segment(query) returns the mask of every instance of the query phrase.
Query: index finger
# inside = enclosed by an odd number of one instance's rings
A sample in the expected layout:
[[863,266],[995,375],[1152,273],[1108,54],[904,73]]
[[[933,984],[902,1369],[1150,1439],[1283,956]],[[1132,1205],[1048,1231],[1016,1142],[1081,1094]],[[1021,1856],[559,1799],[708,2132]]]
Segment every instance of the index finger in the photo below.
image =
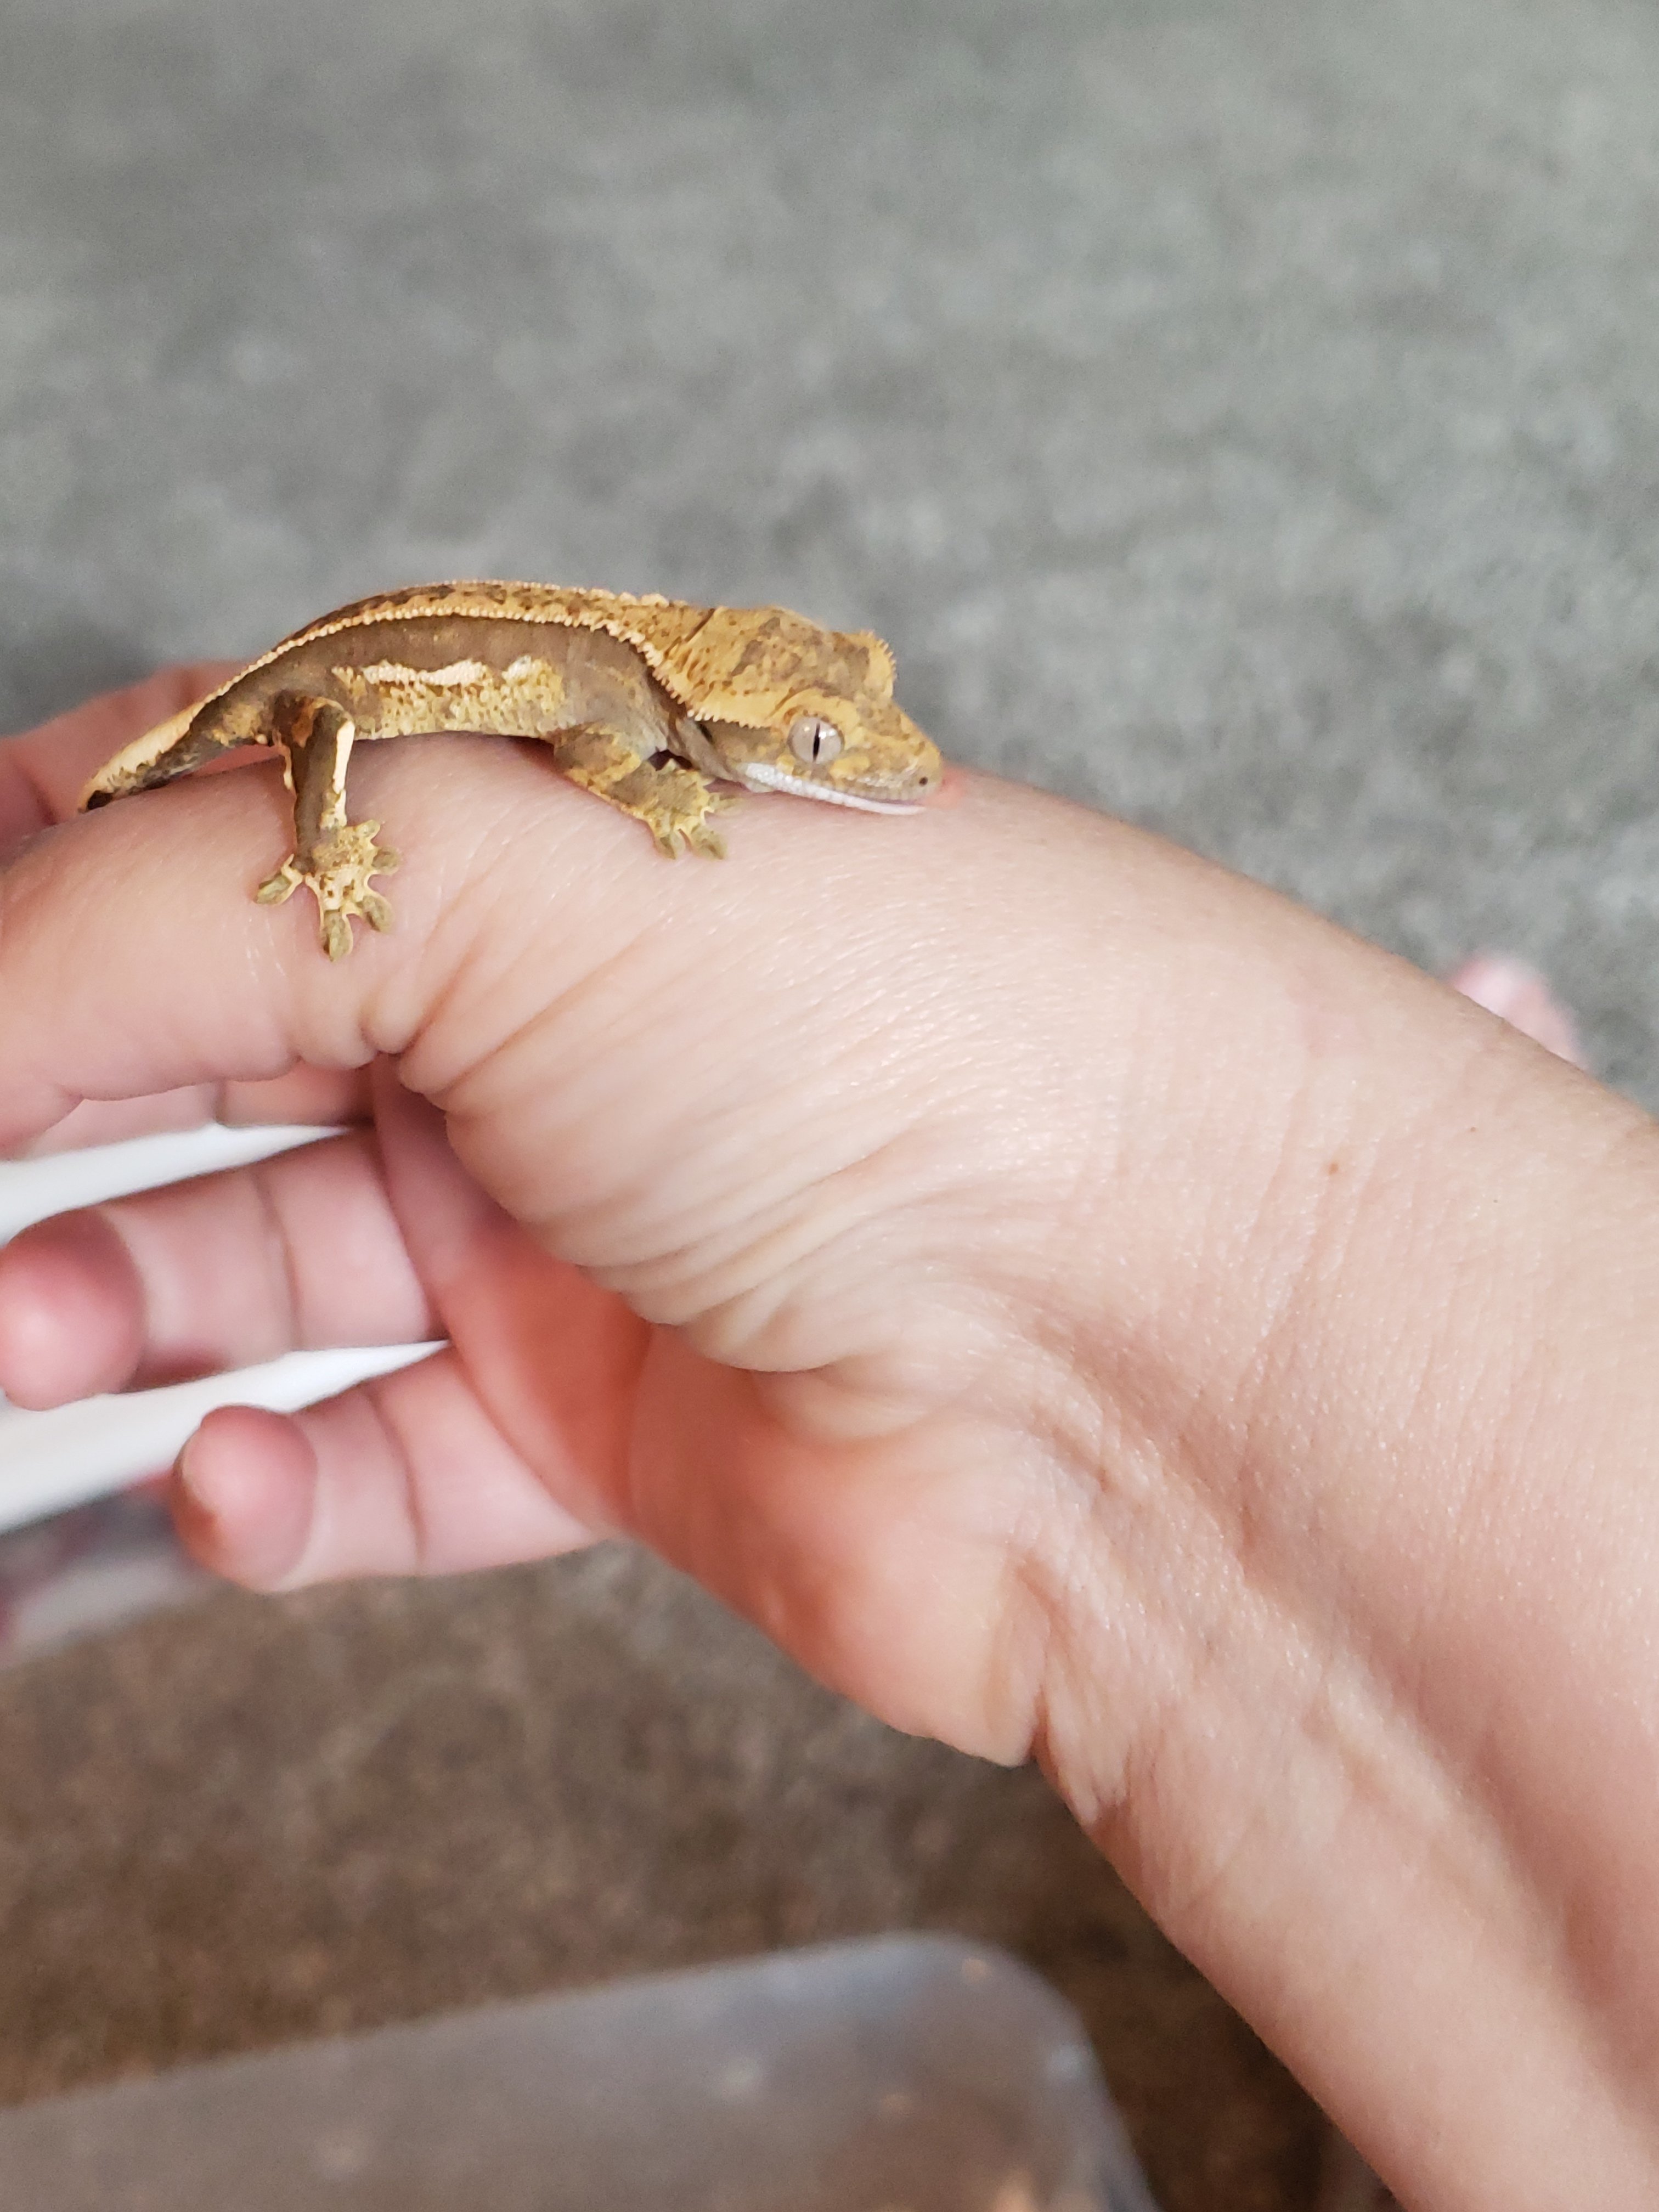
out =
[[[637,932],[641,910],[672,907],[675,890],[644,866],[661,861],[619,817],[499,739],[454,737],[369,748],[352,769],[356,803],[386,825],[409,858],[398,874],[392,933],[364,933],[349,961],[324,958],[311,900],[262,906],[252,894],[293,841],[293,809],[268,754],[247,773],[196,775],[45,830],[0,871],[0,1154],[38,1144],[86,1101],[121,1102],[187,1090],[267,1084],[302,1066],[349,1075],[381,1052],[402,1052],[454,963],[466,963],[474,939],[501,942],[486,960],[506,969],[476,1011],[483,1021],[526,1019],[562,971],[583,975],[597,952]],[[545,957],[525,962],[522,943],[570,892],[594,883],[581,931],[556,932]],[[64,778],[78,789],[83,762]]]
[[132,738],[209,695],[238,669],[237,662],[207,660],[180,665],[158,672],[126,688],[99,696],[27,732],[0,740],[0,853],[71,815],[89,776]]

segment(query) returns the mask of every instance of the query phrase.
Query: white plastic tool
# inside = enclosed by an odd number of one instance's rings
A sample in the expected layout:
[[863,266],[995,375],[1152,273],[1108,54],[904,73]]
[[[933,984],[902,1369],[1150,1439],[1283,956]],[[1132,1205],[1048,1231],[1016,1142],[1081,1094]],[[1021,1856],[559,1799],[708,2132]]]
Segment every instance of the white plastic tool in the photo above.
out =
[[[0,1401],[0,1532],[113,1492],[167,1467],[205,1413],[222,1404],[242,1403],[288,1411],[332,1395],[369,1376],[409,1364],[434,1347],[422,1345],[299,1352],[253,1369],[161,1389],[98,1398],[48,1413],[24,1413]],[[148,1138],[21,1163],[0,1163],[0,1243],[33,1221],[61,1211],[264,1158],[329,1133],[287,1127],[232,1130],[216,1128]]]

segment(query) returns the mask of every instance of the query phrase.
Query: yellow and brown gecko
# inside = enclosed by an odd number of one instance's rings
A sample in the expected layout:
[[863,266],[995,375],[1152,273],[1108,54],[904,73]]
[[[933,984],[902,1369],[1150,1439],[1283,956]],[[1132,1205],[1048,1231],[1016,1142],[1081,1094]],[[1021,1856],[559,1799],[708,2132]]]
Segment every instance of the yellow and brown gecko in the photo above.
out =
[[878,811],[908,811],[939,785],[939,751],[892,702],[893,656],[872,633],[833,633],[781,608],[731,609],[536,584],[482,581],[419,586],[362,600],[313,622],[259,658],[210,697],[135,739],[103,767],[82,795],[82,811],[171,781],[229,748],[257,744],[277,750],[294,800],[295,850],[253,895],[262,903],[279,903],[303,884],[318,899],[323,948],[337,961],[352,948],[351,916],[386,929],[391,908],[369,880],[397,866],[398,855],[375,842],[379,823],[347,820],[344,783],[353,742],[444,731],[501,734],[544,741],[566,777],[645,823],[663,853],[725,851],[709,817],[732,802],[717,786],[793,794]]

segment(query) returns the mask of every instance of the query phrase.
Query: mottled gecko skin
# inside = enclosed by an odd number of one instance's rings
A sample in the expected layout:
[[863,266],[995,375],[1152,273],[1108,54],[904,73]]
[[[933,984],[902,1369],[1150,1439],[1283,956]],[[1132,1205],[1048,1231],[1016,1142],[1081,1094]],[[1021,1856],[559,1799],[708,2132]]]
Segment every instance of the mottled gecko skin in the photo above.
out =
[[355,603],[310,624],[258,659],[210,697],[136,739],[102,768],[81,798],[83,811],[173,780],[227,749],[253,744],[277,749],[295,803],[295,851],[254,895],[262,903],[279,902],[303,884],[318,899],[323,947],[337,961],[352,949],[351,917],[387,928],[391,908],[369,880],[396,867],[398,854],[375,842],[378,823],[347,820],[344,783],[353,742],[425,732],[476,732],[541,740],[568,778],[645,823],[662,852],[724,853],[710,817],[732,803],[718,784],[793,794],[877,811],[910,811],[940,783],[939,751],[892,702],[893,657],[872,633],[834,633],[782,608],[708,609],[663,599],[525,583],[458,582],[413,587]]

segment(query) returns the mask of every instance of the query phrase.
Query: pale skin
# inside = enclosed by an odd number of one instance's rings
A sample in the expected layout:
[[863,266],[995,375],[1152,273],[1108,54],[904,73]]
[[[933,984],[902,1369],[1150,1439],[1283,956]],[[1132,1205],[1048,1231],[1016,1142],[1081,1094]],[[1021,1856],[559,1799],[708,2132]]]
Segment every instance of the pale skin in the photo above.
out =
[[201,1558],[253,1587],[481,1565],[630,1533],[700,1578],[826,1680],[890,1721],[999,1760],[1034,1755],[1166,1929],[1284,2056],[1409,2205],[1464,2212],[1659,2202],[1659,1138],[1643,1113],[1407,966],[1161,842],[1036,793],[955,772],[940,804],[902,823],[746,799],[741,854],[722,868],[669,867],[629,824],[503,740],[446,738],[378,747],[353,772],[405,861],[396,929],[333,968],[296,911],[248,902],[281,830],[284,793],[270,772],[199,776],[84,820],[65,819],[97,762],[209,684],[191,670],[0,747],[0,1148],[204,1119],[349,1121],[351,1133],[264,1166],[40,1225],[0,1256],[0,1388],[33,1406],[313,1345],[448,1336],[444,1353],[296,1418],[222,1412],[187,1447],[175,1484],[180,1522]]

